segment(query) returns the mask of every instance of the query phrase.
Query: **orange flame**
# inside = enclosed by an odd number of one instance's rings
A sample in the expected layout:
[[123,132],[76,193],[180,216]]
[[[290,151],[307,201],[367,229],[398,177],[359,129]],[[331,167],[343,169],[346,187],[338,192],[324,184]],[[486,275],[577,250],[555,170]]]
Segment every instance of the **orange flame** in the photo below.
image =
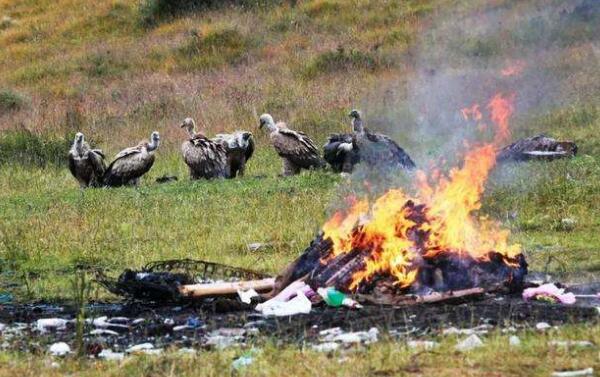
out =
[[[510,135],[509,120],[514,110],[514,94],[504,95],[498,94],[488,103],[489,117],[496,127],[494,142],[472,147],[465,155],[463,165],[450,170],[447,176],[434,168],[429,176],[421,170],[416,173],[416,195],[412,197],[399,189],[390,190],[380,197],[370,206],[368,200],[355,200],[347,211],[335,213],[323,227],[324,237],[331,239],[333,245],[330,257],[356,250],[370,250],[363,269],[355,273],[349,289],[355,289],[362,282],[378,274],[386,273],[394,276],[399,287],[407,287],[416,280],[420,258],[431,258],[442,253],[455,253],[483,260],[493,251],[499,253],[509,260],[520,254],[520,246],[508,243],[509,231],[503,230],[497,222],[485,217],[476,217],[473,213],[481,208],[481,199],[488,176],[496,161],[496,150]],[[475,105],[469,109],[468,115],[483,116]],[[322,261],[327,263],[328,257]]]

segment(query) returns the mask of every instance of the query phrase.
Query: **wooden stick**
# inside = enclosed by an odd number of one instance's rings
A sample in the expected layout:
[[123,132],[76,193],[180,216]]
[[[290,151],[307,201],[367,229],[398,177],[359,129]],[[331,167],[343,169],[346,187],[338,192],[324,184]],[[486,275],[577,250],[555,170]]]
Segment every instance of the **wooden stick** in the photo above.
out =
[[486,291],[482,288],[472,288],[463,290],[451,291],[443,293],[434,293],[429,295],[423,296],[417,296],[416,301],[418,303],[431,303],[449,300],[456,298],[464,297],[469,296],[475,296],[482,295]]
[[258,292],[263,291],[268,291],[274,288],[275,278],[266,278],[268,279],[231,282],[184,285],[179,288],[180,292],[183,296],[190,297],[197,297],[214,296],[234,294],[239,290],[244,290],[253,289]]
[[360,295],[357,297],[369,302],[380,305],[406,306],[440,302],[452,302],[452,301],[482,296],[487,291],[482,288],[477,287],[468,289],[445,292],[437,292],[427,295],[422,296],[413,294],[403,295],[384,294],[375,296],[371,295]]

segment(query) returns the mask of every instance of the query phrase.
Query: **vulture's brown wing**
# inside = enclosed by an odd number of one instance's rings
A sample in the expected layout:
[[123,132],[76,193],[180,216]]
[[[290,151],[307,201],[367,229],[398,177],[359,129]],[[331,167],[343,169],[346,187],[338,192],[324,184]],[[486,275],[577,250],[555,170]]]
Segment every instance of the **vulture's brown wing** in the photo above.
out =
[[406,152],[392,139],[385,135],[366,131],[365,136],[357,137],[357,142],[359,146],[361,159],[371,166],[384,167],[388,167],[399,166],[406,169],[414,169],[416,166],[414,162]]
[[183,157],[185,162],[190,168],[196,176],[206,178],[227,177],[227,163],[225,147],[220,143],[209,139],[205,137],[195,137],[195,138],[183,143],[182,148]]
[[308,136],[303,133],[284,128],[280,128],[278,132],[272,135],[273,145],[280,156],[289,160],[296,165],[304,168],[319,167],[323,165],[319,152],[313,141]]
[[140,177],[148,171],[149,171],[154,162],[154,155],[149,153],[143,153],[141,150],[137,152],[132,152],[125,155],[114,161],[106,172],[123,177],[129,180]]
[[100,150],[93,150],[88,153],[88,158],[93,169],[94,173],[97,177],[102,178],[106,170],[106,166],[104,156]]
[[77,177],[77,171],[75,162],[74,157],[71,152],[70,154],[69,152],[68,159],[68,163],[69,169],[71,173],[74,177]]

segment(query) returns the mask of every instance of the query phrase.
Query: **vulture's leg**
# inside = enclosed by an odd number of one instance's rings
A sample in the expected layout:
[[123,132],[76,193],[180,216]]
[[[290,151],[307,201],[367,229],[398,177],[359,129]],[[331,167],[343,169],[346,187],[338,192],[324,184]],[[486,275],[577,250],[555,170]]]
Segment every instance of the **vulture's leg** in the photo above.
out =
[[299,173],[300,172],[300,168],[296,165],[287,159],[283,159],[283,171],[282,175],[285,176],[291,176]]
[[238,173],[236,174],[240,177],[243,177],[245,172],[245,165],[246,161],[245,158],[242,158],[239,165],[238,169]]

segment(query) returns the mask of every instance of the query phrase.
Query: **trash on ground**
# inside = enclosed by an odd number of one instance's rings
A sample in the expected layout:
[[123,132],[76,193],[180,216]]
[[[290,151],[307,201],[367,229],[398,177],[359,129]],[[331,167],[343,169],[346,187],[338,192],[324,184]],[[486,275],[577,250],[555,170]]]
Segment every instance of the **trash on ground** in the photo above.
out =
[[70,347],[67,343],[63,342],[59,342],[52,344],[49,348],[49,353],[54,356],[64,356],[71,352],[71,348]]
[[113,352],[112,350],[108,349],[104,349],[96,356],[98,357],[106,360],[117,361],[123,360],[125,356],[125,354],[120,352]]
[[416,349],[429,350],[436,348],[439,344],[440,343],[434,341],[420,340],[412,340],[407,342],[407,346],[412,349]]
[[69,321],[65,319],[57,318],[46,318],[44,319],[38,319],[36,322],[36,326],[37,330],[43,333],[52,330],[61,331],[66,329],[67,324]]
[[378,341],[379,331],[377,328],[373,327],[367,331],[345,332],[339,328],[335,328],[327,330],[320,332],[322,342],[339,342],[345,344],[359,343],[370,344]]
[[142,343],[129,347],[126,351],[126,353],[134,353],[143,351],[150,350],[154,349],[154,345],[151,343]]
[[540,322],[536,324],[536,329],[540,331],[544,331],[551,328],[552,326],[549,324],[545,322]]
[[286,302],[277,300],[275,298],[265,302],[256,306],[256,310],[266,315],[281,316],[290,316],[298,314],[309,314],[312,308],[312,303],[300,289],[295,297]]
[[252,349],[239,357],[232,362],[232,368],[236,370],[239,370],[244,368],[252,364],[254,361],[256,353],[257,353],[256,350]]
[[554,340],[549,342],[549,345],[557,347],[567,347],[565,348],[574,347],[578,347],[582,348],[593,347],[596,345],[590,341],[566,341]]
[[462,352],[466,352],[480,347],[484,345],[483,341],[475,334],[473,334],[468,337],[460,342],[455,346],[455,349]]
[[243,303],[250,304],[252,299],[252,298],[257,297],[260,295],[253,289],[249,289],[247,290],[238,290],[237,293],[240,299]]
[[470,335],[474,334],[481,335],[487,334],[493,326],[485,324],[471,328],[461,329],[454,327],[452,327],[442,330],[442,335]]
[[536,300],[550,302],[558,302],[569,305],[574,304],[576,301],[575,295],[572,293],[565,293],[565,290],[557,287],[553,283],[548,283],[535,288],[528,288],[524,290],[522,296],[524,300]]
[[513,347],[517,347],[521,345],[521,341],[520,338],[515,335],[513,335],[509,337],[509,345]]
[[324,343],[312,345],[312,349],[318,352],[327,352],[325,353],[333,352],[339,349],[340,346],[339,343],[333,342],[326,342]]
[[587,369],[568,371],[561,371],[553,372],[551,376],[554,377],[576,377],[593,376],[594,374],[594,369],[592,368],[587,368]]
[[348,297],[343,293],[332,287],[327,288],[318,288],[317,293],[322,297],[326,304],[333,307],[338,307],[343,306],[353,308],[363,308],[360,304],[354,300]]

